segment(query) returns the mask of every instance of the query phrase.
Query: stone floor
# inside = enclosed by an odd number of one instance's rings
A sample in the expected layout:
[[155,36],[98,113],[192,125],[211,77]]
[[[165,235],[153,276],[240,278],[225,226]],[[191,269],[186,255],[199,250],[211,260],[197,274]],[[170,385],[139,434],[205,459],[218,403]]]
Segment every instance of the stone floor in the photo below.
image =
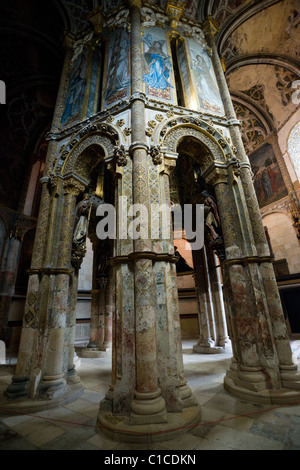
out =
[[[7,416],[0,408],[0,450],[9,450],[144,450],[169,451],[174,453],[178,450],[190,451],[205,450],[300,450],[300,404],[292,406],[260,405],[249,404],[231,396],[223,388],[223,378],[230,361],[231,351],[213,355],[201,355],[192,353],[192,347],[196,340],[186,340],[182,343],[186,378],[202,408],[202,418],[200,423],[190,428],[179,438],[154,444],[150,439],[147,444],[131,444],[119,443],[102,436],[97,428],[96,421],[99,404],[109,386],[111,375],[111,351],[103,352],[103,357],[92,359],[80,358],[78,371],[85,387],[82,397],[76,401],[60,408],[19,416]],[[14,365],[0,365],[0,395],[10,382],[14,369]],[[294,341],[292,345],[296,358],[300,363],[300,341]]]

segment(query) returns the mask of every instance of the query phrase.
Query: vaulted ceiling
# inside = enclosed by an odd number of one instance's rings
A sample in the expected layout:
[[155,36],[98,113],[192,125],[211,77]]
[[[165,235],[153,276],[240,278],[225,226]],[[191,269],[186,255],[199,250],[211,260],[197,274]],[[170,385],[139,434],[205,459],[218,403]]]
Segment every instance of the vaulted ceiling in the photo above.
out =
[[280,129],[291,116],[295,113],[299,106],[293,98],[297,85],[295,82],[300,79],[300,5],[298,0],[269,1],[216,0],[207,4],[207,13],[212,15],[219,25],[220,29],[216,37],[219,53],[225,64],[227,81],[238,117],[244,124],[243,132],[244,142],[248,153],[255,149],[267,135]]

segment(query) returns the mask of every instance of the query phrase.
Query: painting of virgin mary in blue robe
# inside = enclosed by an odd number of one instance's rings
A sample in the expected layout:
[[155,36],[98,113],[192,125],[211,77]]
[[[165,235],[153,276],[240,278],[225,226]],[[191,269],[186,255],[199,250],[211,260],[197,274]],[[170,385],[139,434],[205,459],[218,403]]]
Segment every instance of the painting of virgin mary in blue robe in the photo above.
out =
[[169,81],[170,77],[170,71],[172,66],[171,62],[170,57],[163,52],[162,48],[165,41],[153,41],[152,36],[149,34],[143,38],[143,42],[147,44],[149,48],[147,52],[144,55],[148,68],[149,72],[144,74],[143,75],[143,82],[152,88],[165,90],[169,87],[174,88]]

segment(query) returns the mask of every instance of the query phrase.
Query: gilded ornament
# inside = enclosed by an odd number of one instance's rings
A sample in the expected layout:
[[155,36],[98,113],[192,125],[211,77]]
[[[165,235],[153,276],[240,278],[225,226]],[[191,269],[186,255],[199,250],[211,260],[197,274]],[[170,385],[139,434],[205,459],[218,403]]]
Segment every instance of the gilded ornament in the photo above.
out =
[[212,135],[214,135],[216,131],[215,129],[210,126],[206,129],[207,131],[208,132]]
[[122,128],[120,127],[124,126],[125,122],[125,120],[123,119],[119,119],[116,123],[118,127]]
[[125,127],[123,133],[127,136],[129,136],[130,135],[132,131],[131,132],[131,128],[127,127]]
[[149,127],[148,126],[145,130],[146,135],[150,137],[151,137],[153,133],[153,129]]
[[149,122],[148,120],[148,126],[149,126],[154,129],[155,128],[157,124],[154,120],[150,120]]

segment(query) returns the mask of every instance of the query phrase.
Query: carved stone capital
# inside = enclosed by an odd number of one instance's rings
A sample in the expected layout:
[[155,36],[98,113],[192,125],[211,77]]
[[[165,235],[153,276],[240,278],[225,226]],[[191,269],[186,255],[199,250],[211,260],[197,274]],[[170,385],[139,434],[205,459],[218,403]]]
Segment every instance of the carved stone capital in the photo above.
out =
[[207,183],[213,186],[215,186],[222,183],[224,184],[228,184],[228,172],[226,168],[214,167],[205,177]]
[[50,195],[54,195],[58,194],[58,176],[54,174],[56,173],[50,172],[48,179],[48,185],[49,193]]
[[169,176],[175,170],[176,166],[177,159],[177,155],[164,154],[164,158],[163,160],[164,166],[164,170],[163,172]]
[[64,180],[63,185],[65,194],[70,194],[76,196],[77,196],[84,191],[86,186],[85,185],[84,183],[73,177],[71,177]]
[[177,28],[180,20],[183,15],[185,6],[186,5],[182,2],[172,0],[174,1],[168,1],[166,7],[166,13],[168,16],[170,20],[170,26],[173,28]]
[[213,17],[209,16],[205,22],[204,24],[204,28],[203,29],[205,34],[211,37],[214,37],[217,33],[219,31],[219,27]]

